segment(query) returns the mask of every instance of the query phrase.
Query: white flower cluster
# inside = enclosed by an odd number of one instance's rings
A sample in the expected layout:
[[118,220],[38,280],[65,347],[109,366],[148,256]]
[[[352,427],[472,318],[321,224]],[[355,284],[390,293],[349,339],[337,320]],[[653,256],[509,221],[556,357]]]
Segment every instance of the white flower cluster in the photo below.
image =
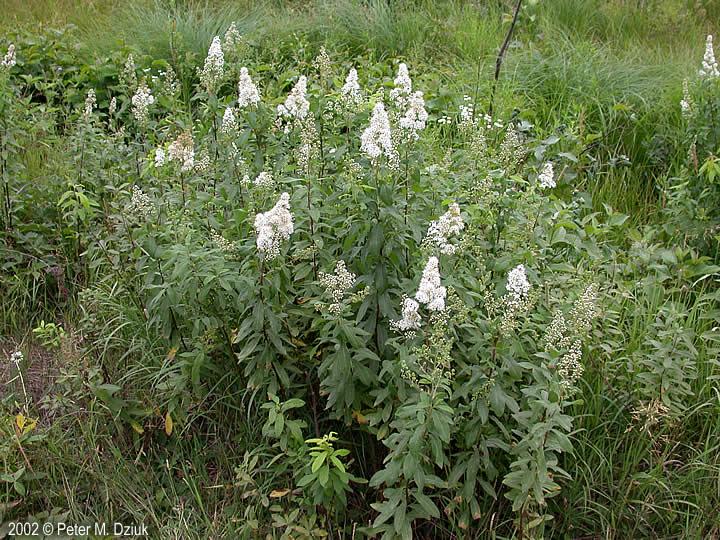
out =
[[289,208],[289,194],[285,191],[272,209],[264,213],[257,213],[254,224],[257,235],[256,245],[259,252],[264,254],[265,258],[269,260],[278,256],[280,252],[280,246],[282,242],[288,240],[294,229],[293,218]]
[[400,108],[404,108],[407,99],[410,95],[412,91],[412,83],[406,63],[399,63],[397,75],[394,80],[395,88],[390,93],[390,99]]
[[221,81],[224,73],[224,56],[219,37],[215,35],[208,50],[208,54],[205,60],[203,68],[199,75],[201,83],[208,92],[212,92]]
[[422,326],[422,318],[419,312],[419,303],[412,298],[404,297],[402,305],[402,318],[399,320],[390,322],[391,327],[398,332],[408,333],[413,332]]
[[158,147],[155,152],[154,162],[155,168],[159,168],[165,165],[166,161],[166,155],[165,151],[162,147]]
[[329,313],[337,314],[341,312],[342,308],[342,303],[347,292],[355,285],[356,275],[348,270],[344,261],[340,260],[336,264],[334,272],[332,274],[321,272],[319,274],[319,282],[325,289],[325,294],[331,298],[332,302],[328,307]]
[[538,180],[539,186],[543,189],[551,189],[556,187],[556,182],[554,176],[554,170],[552,162],[546,162],[543,166],[542,170],[538,176]]
[[451,203],[447,212],[442,215],[439,219],[430,223],[427,233],[423,241],[423,245],[430,247],[439,249],[441,253],[451,255],[456,252],[457,246],[449,242],[449,237],[455,235],[459,235],[464,228],[464,223],[460,211],[460,206],[456,203]]
[[24,360],[24,356],[22,352],[18,350],[17,350],[10,355],[10,361],[19,366],[20,363]]
[[[281,122],[283,119],[289,122],[295,120],[301,120],[305,118],[309,112],[310,104],[306,97],[307,91],[307,80],[305,76],[300,76],[296,84],[293,88],[283,104],[278,105],[277,110],[278,118]],[[290,126],[288,123],[285,128],[285,132],[289,132]]]
[[237,246],[235,242],[232,242],[223,237],[220,233],[213,231],[211,234],[211,238],[214,244],[224,253],[228,254],[232,254],[237,251]]
[[140,189],[137,185],[133,185],[131,198],[127,209],[128,213],[138,219],[147,220],[151,218],[154,208],[150,197]]
[[4,69],[9,69],[16,65],[16,58],[15,45],[11,43],[8,48],[7,52],[0,63],[0,67]]
[[425,103],[422,91],[415,91],[408,99],[408,108],[403,116],[398,123],[401,128],[409,131],[411,138],[417,139],[419,137],[417,132],[424,129],[429,115],[425,109]]
[[370,124],[363,132],[361,136],[361,145],[360,149],[369,156],[375,162],[381,155],[385,155],[389,162],[394,163],[397,159],[397,154],[394,149],[392,139],[389,117],[382,102],[378,102],[375,106],[370,120]]
[[302,171],[308,174],[311,162],[319,157],[319,140],[314,117],[310,116],[301,122],[300,136],[301,142],[296,152],[298,165]]
[[252,79],[246,67],[241,67],[238,85],[238,107],[242,109],[250,105],[257,105],[260,101],[260,96],[259,91]]
[[716,78],[720,77],[720,70],[714,54],[713,45],[713,35],[708,35],[706,39],[706,47],[701,69],[698,71],[701,78]]
[[321,79],[329,79],[331,72],[331,60],[324,46],[321,46],[318,56],[313,60],[313,66],[319,73]]
[[194,158],[194,164],[192,168],[198,173],[202,173],[207,172],[210,168],[211,163],[209,154],[206,148],[200,151],[197,157]]
[[141,83],[132,98],[132,113],[134,117],[139,124],[143,124],[147,121],[149,113],[149,107],[156,101],[150,90],[145,83]]
[[136,88],[137,84],[136,66],[134,62],[134,58],[132,54],[129,54],[124,65],[123,70],[121,74],[121,82],[127,86],[128,90],[132,90]]
[[341,89],[342,100],[344,105],[347,107],[360,104],[363,100],[359,83],[357,70],[353,67],[349,72]]
[[427,305],[428,310],[433,311],[441,311],[445,309],[446,288],[441,285],[439,269],[439,262],[436,256],[430,257],[422,275],[421,281],[416,294],[415,298],[419,303]]
[[557,364],[557,370],[560,380],[560,384],[563,389],[567,391],[573,388],[575,384],[583,374],[584,368],[581,362],[582,358],[582,346],[580,340],[575,340],[568,350],[560,359]]
[[97,103],[95,89],[90,89],[87,93],[84,105],[83,115],[83,119],[87,121],[90,117]]
[[689,89],[689,84],[687,79],[683,79],[683,97],[680,102],[681,113],[685,117],[691,116],[693,109],[693,101]]
[[180,88],[180,83],[174,70],[170,65],[165,71],[159,71],[162,78],[162,90],[165,95],[170,96],[175,96],[179,92]]
[[516,165],[522,159],[524,152],[523,145],[519,133],[513,126],[509,126],[507,130],[499,151],[499,159],[504,165],[509,166]]
[[168,148],[167,157],[168,162],[176,161],[181,164],[181,172],[186,172],[194,169],[195,161],[194,143],[191,132],[187,131],[182,133],[176,140],[172,142]]
[[582,336],[589,331],[591,323],[597,312],[595,304],[597,289],[595,285],[590,285],[576,301],[567,318],[560,309],[555,314],[551,322],[546,331],[545,338],[545,349],[557,351],[570,348],[573,342],[573,337],[578,335]]
[[253,184],[258,187],[268,189],[273,188],[275,183],[272,174],[269,172],[264,171],[259,173],[257,177],[254,179]]
[[224,49],[230,53],[232,51],[240,44],[244,41],[241,34],[237,28],[236,23],[233,21],[225,32],[223,40],[223,45]]
[[437,313],[445,310],[445,301],[447,294],[447,290],[441,283],[439,268],[439,261],[437,257],[431,255],[423,271],[420,283],[414,299],[403,297],[402,319],[390,322],[392,328],[396,331],[406,333],[408,337],[412,337],[415,331],[422,326],[422,318],[419,312],[420,303],[426,305],[429,311]]
[[526,297],[531,287],[531,286],[527,278],[526,271],[524,265],[520,264],[511,270],[508,275],[507,280],[506,289],[508,293],[514,300],[519,301]]
[[224,134],[229,135],[233,134],[237,131],[238,127],[237,119],[235,113],[234,109],[231,107],[227,107],[224,112],[223,117],[220,128],[220,132]]

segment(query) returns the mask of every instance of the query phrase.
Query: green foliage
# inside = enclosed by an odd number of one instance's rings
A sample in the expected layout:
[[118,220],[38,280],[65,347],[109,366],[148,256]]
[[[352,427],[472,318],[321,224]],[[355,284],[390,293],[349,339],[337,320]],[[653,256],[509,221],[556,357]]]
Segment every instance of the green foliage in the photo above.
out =
[[[670,61],[661,69],[612,42],[648,39],[645,8],[587,2],[596,9],[581,21],[569,2],[527,2],[501,83],[495,118],[485,117],[489,68],[506,25],[499,8],[468,3],[342,2],[289,6],[211,6],[170,2],[130,3],[117,13],[118,30],[94,41],[92,25],[19,34],[17,66],[0,71],[3,264],[0,279],[6,333],[30,327],[41,345],[57,351],[59,376],[38,408],[41,428],[8,430],[4,448],[2,519],[69,511],[73,519],[108,516],[148,520],[157,536],[180,536],[312,538],[364,535],[382,538],[600,536],[651,537],[718,533],[707,519],[717,505],[717,349],[717,184],[716,81],[692,82],[693,114],[682,117],[676,102],[678,67]],[[393,82],[400,57],[410,65],[414,91],[420,88],[429,117],[417,134],[402,128],[408,104]],[[393,152],[371,156],[360,139],[381,101],[390,118]],[[202,61],[215,34],[224,42],[224,76],[208,85]],[[304,75],[307,79],[307,114],[297,118],[277,112]],[[240,68],[247,67],[263,98],[256,106],[237,104]],[[651,2],[660,12],[655,28],[684,20],[693,35],[697,17]],[[358,68],[363,99],[355,103],[340,91],[349,68]],[[154,98],[145,115],[138,112],[138,90],[145,85]],[[17,404],[5,400],[2,417],[17,420]],[[229,42],[224,34],[234,19],[241,36]],[[99,482],[110,497],[93,503]]]

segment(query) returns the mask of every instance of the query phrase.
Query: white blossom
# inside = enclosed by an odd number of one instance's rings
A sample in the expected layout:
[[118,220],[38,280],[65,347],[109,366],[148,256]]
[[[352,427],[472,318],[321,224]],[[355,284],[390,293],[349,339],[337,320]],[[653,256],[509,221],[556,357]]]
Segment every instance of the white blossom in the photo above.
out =
[[399,63],[397,75],[394,80],[395,88],[390,93],[390,98],[396,105],[400,107],[404,106],[406,100],[412,91],[412,83],[406,63]]
[[237,120],[233,107],[227,107],[224,112],[222,121],[220,129],[220,132],[224,134],[232,134],[237,130],[238,126]]
[[138,123],[142,124],[146,122],[149,114],[149,107],[156,101],[150,90],[145,83],[141,83],[132,98],[132,112],[134,117]]
[[369,126],[364,131],[361,136],[361,151],[365,152],[373,161],[378,159],[383,153],[391,162],[395,159],[396,153],[393,147],[390,124],[388,116],[383,103],[379,101],[374,107]]
[[24,356],[22,352],[22,351],[17,350],[10,355],[10,361],[14,363],[18,366],[24,360]]
[[274,180],[272,174],[268,172],[262,171],[264,172],[259,173],[253,182],[255,186],[263,188],[272,188],[274,185]]
[[108,115],[112,117],[115,113],[117,109],[117,101],[116,97],[112,97],[109,104]]
[[425,109],[425,103],[422,91],[417,91],[410,95],[408,102],[408,107],[403,117],[399,121],[400,127],[411,132],[411,136],[416,139],[418,138],[417,132],[424,129],[428,118],[428,114]]
[[241,67],[238,85],[238,107],[242,109],[250,105],[257,105],[260,101],[260,95],[258,89],[252,80],[246,67]]
[[149,196],[145,193],[137,185],[133,185],[131,199],[127,209],[129,214],[140,220],[148,220],[152,215],[154,207]]
[[356,275],[348,270],[344,261],[338,260],[336,264],[334,273],[331,274],[323,272],[319,272],[319,282],[325,289],[325,294],[331,298],[332,302],[328,307],[329,313],[337,314],[342,311],[342,304],[347,292],[355,285]]
[[359,104],[362,100],[362,96],[358,78],[357,70],[353,67],[349,72],[341,89],[341,94],[346,105]]
[[213,91],[217,85],[222,79],[224,71],[224,56],[219,37],[215,35],[209,48],[207,57],[206,57],[203,68],[200,72],[200,81],[209,93]]
[[194,169],[195,159],[194,144],[192,136],[190,132],[183,132],[176,140],[172,142],[168,148],[167,157],[167,161],[178,161],[181,165],[181,172],[186,172]]
[[520,264],[510,271],[508,275],[506,287],[507,291],[514,299],[519,300],[527,296],[530,289],[530,284],[527,278],[526,271],[524,265]]
[[413,332],[421,327],[422,323],[422,319],[419,310],[419,305],[417,301],[411,298],[406,297],[403,301],[402,308],[402,319],[395,321],[391,321],[391,327],[395,330],[401,332]]
[[133,55],[129,54],[124,65],[121,78],[121,82],[127,85],[128,89],[131,90],[135,88],[137,84],[136,65],[135,66]]
[[305,118],[309,111],[310,104],[306,97],[307,89],[307,80],[305,76],[300,76],[296,84],[293,88],[283,104],[277,106],[277,112],[279,116],[289,120],[297,119],[301,120]]
[[16,57],[15,46],[14,44],[10,44],[6,53],[3,59],[0,63],[0,67],[4,69],[8,69],[16,65]]
[[538,176],[538,180],[540,187],[544,189],[548,188],[552,188],[556,187],[556,182],[554,176],[554,170],[552,162],[546,162],[543,166],[542,170]]
[[223,46],[228,53],[229,53],[239,45],[242,41],[242,36],[237,28],[236,23],[233,21],[225,32],[223,40]]
[[706,47],[701,69],[698,71],[701,78],[715,78],[720,77],[720,70],[714,54],[713,45],[713,35],[708,35],[706,39]]
[[430,257],[424,270],[422,276],[415,298],[420,304],[425,304],[430,311],[441,311],[445,309],[446,288],[441,285],[439,269],[439,262],[436,256]]
[[686,117],[692,115],[693,106],[693,102],[692,98],[690,94],[688,80],[684,78],[683,83],[683,97],[680,102],[681,111],[682,115]]
[[449,237],[455,235],[459,235],[464,228],[464,224],[458,203],[451,203],[447,212],[442,215],[437,221],[432,221],[429,226],[423,244],[427,246],[439,249],[441,253],[451,255],[456,252],[457,246],[449,243]]
[[164,149],[160,147],[158,147],[155,152],[155,156],[154,161],[155,167],[158,168],[164,166],[166,162],[166,154]]
[[289,194],[285,191],[272,209],[264,213],[257,213],[254,224],[257,235],[256,243],[258,251],[264,255],[267,260],[272,259],[278,256],[280,252],[280,246],[282,242],[288,240],[294,229],[293,218],[289,208]]
[[83,118],[88,121],[97,103],[95,89],[90,89],[87,93],[84,105]]

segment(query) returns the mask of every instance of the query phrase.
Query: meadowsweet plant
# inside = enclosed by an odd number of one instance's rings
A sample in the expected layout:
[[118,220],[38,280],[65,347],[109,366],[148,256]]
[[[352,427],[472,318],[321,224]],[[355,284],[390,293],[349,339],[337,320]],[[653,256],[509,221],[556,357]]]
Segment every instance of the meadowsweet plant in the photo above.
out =
[[[339,535],[353,533],[341,523],[357,522],[357,534],[389,538],[420,536],[434,522],[460,538],[501,497],[505,527],[540,534],[550,515],[548,500],[563,490],[567,478],[561,462],[574,446],[569,435],[582,408],[572,401],[580,394],[603,292],[577,277],[611,272],[595,262],[606,245],[607,229],[589,200],[543,189],[556,187],[555,166],[565,177],[579,169],[560,136],[553,143],[546,132],[523,119],[483,116],[482,101],[441,95],[434,86],[415,89],[406,64],[369,67],[334,61],[324,49],[291,68],[298,78],[275,74],[241,51],[239,31],[234,27],[213,39],[194,88],[186,82],[187,69],[174,60],[188,96],[165,91],[162,73],[156,81],[128,58],[110,122],[91,121],[96,152],[82,181],[69,187],[65,201],[67,234],[81,230],[93,239],[76,247],[75,261],[88,260],[88,268],[74,277],[111,275],[82,294],[88,334],[108,335],[106,349],[117,352],[132,367],[100,374],[92,393],[141,444],[154,445],[153,430],[178,445],[212,414],[203,408],[207,403],[254,418],[262,414],[254,443],[263,448],[242,484],[253,500],[265,501],[250,534],[260,534],[268,515],[308,514]],[[646,401],[660,379],[643,356],[639,372],[647,389],[635,401]],[[109,94],[98,91],[82,108],[84,116],[102,118]],[[268,470],[280,470],[272,486],[261,478]],[[144,376],[143,391],[124,383]],[[131,321],[113,332],[112,321]],[[122,298],[127,312],[113,311]],[[353,508],[362,499],[363,513]]]

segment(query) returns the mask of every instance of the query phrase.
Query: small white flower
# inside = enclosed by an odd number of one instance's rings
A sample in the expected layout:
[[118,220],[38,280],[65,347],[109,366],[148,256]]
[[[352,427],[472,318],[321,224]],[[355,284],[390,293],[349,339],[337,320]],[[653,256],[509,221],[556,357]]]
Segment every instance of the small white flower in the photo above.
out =
[[400,63],[398,67],[398,72],[396,77],[394,80],[395,88],[390,93],[391,100],[399,107],[404,107],[406,99],[412,93],[412,83],[406,63]]
[[178,161],[181,165],[181,172],[186,172],[194,169],[195,162],[194,141],[190,132],[183,132],[176,140],[172,142],[168,148],[167,157],[167,161]]
[[212,92],[222,79],[224,71],[224,56],[219,37],[215,36],[212,41],[205,60],[203,68],[200,73],[200,78],[201,82],[208,92]]
[[228,28],[224,35],[223,41],[223,45],[225,49],[229,53],[239,45],[242,41],[242,36],[237,28],[236,23],[233,21]]
[[164,149],[160,147],[158,147],[155,152],[155,160],[154,158],[155,167],[158,168],[164,166],[166,162],[166,155]]
[[352,104],[356,105],[362,102],[362,96],[358,78],[357,70],[353,67],[349,72],[346,78],[345,83],[341,89],[342,97],[347,106]]
[[425,109],[425,103],[422,91],[417,91],[410,95],[408,99],[408,108],[404,115],[399,121],[399,126],[403,129],[408,130],[413,138],[418,139],[417,131],[424,130],[428,118],[428,114]]
[[237,130],[238,126],[237,119],[233,107],[227,107],[224,113],[220,129],[220,132],[224,134],[232,134]]
[[300,76],[296,84],[293,88],[283,104],[277,106],[277,110],[278,116],[283,117],[289,120],[303,120],[309,112],[310,104],[306,97],[307,89],[307,80],[305,76]]
[[142,124],[146,122],[148,118],[150,105],[154,104],[155,99],[150,90],[145,83],[141,83],[136,92],[132,98],[132,112],[134,117],[138,123]]
[[517,300],[519,300],[527,296],[531,286],[527,278],[526,271],[524,265],[520,264],[510,271],[508,275],[506,287],[509,294]]
[[415,298],[420,304],[425,304],[430,311],[441,311],[445,309],[446,288],[441,285],[439,269],[439,262],[437,257],[431,256],[423,272],[420,284],[416,293]]
[[272,174],[268,172],[262,171],[264,172],[259,173],[253,182],[255,186],[263,188],[272,188],[274,185],[274,180]]
[[90,89],[87,93],[84,105],[83,118],[88,121],[97,103],[95,89]]
[[713,45],[713,35],[708,35],[706,39],[706,47],[701,69],[698,71],[701,78],[715,78],[720,77],[720,70],[714,54]]
[[24,360],[24,356],[22,352],[18,350],[14,352],[13,352],[10,357],[10,361],[14,363],[18,366]]
[[108,115],[112,117],[115,113],[117,109],[117,101],[116,97],[112,97],[109,104]]
[[238,108],[244,108],[250,105],[257,105],[260,101],[260,95],[257,87],[252,80],[246,67],[241,67],[238,85]]
[[422,324],[422,319],[419,310],[419,306],[418,302],[411,298],[406,297],[403,301],[402,314],[402,318],[397,321],[391,321],[391,327],[397,331],[402,332],[412,332],[420,328]]
[[450,236],[459,235],[464,228],[464,224],[458,203],[451,203],[447,212],[440,217],[437,221],[432,221],[429,226],[426,236],[422,243],[427,246],[438,248],[441,253],[451,255],[456,252],[457,246],[452,244],[448,240]]
[[388,116],[383,103],[379,101],[374,107],[369,126],[364,131],[361,136],[361,150],[365,153],[374,161],[384,154],[391,161],[395,160],[396,153],[393,147],[390,124]]
[[269,260],[278,256],[280,252],[280,246],[282,242],[288,240],[294,229],[293,218],[289,208],[289,194],[285,191],[281,195],[275,206],[270,210],[264,213],[257,214],[255,220],[254,225],[257,235],[256,245],[259,252],[264,254],[265,258]]
[[3,59],[0,63],[0,67],[4,69],[8,69],[16,65],[16,58],[15,45],[10,43],[8,50]]
[[546,162],[543,166],[542,170],[538,176],[538,180],[540,187],[544,189],[548,188],[552,188],[556,187],[556,182],[554,176],[554,170],[552,162]]

